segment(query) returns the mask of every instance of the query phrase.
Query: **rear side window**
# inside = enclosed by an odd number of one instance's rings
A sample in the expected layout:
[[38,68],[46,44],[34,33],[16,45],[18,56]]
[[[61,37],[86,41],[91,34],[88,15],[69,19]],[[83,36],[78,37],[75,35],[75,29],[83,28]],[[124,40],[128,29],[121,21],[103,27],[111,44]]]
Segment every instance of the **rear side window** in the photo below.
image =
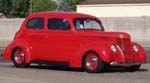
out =
[[52,19],[48,19],[48,29],[51,30],[69,30],[70,29],[70,25],[68,21],[66,20],[68,19],[55,18],[50,18]]
[[35,19],[31,19],[27,24],[27,29],[43,29],[44,27],[44,18],[33,18]]

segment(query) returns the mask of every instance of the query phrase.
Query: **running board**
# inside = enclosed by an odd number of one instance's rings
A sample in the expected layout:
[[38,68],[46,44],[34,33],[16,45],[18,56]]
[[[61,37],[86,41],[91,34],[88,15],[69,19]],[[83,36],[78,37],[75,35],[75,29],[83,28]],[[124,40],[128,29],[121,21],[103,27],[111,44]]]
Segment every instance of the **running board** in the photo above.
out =
[[50,61],[38,60],[33,60],[35,61],[31,61],[31,63],[40,64],[44,64],[53,66],[57,66],[66,67],[70,67],[70,66],[69,62],[65,62],[55,61]]

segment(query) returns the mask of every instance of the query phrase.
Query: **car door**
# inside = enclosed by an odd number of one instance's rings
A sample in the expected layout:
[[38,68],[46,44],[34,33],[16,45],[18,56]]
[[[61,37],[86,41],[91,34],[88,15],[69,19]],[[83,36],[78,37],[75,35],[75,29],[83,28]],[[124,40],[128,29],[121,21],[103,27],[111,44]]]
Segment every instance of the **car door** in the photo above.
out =
[[30,45],[31,45],[34,52],[34,56],[30,56],[34,59],[37,60],[42,60],[43,57],[41,56],[46,55],[45,46],[45,42],[46,38],[45,34],[46,32],[45,28],[44,24],[45,26],[45,21],[44,17],[35,17],[37,18],[33,18],[28,21],[26,25],[26,31],[24,32],[25,36],[24,34],[25,37],[24,38],[28,40],[26,41],[30,41]]
[[47,49],[49,53],[48,56],[44,57],[47,58],[48,60],[55,61],[66,61],[70,60],[75,50],[75,48],[74,48],[76,45],[75,41],[76,39],[72,32],[71,27],[67,19],[61,18],[49,18],[48,21],[47,27],[48,31],[47,32],[48,38],[47,43],[48,49]]

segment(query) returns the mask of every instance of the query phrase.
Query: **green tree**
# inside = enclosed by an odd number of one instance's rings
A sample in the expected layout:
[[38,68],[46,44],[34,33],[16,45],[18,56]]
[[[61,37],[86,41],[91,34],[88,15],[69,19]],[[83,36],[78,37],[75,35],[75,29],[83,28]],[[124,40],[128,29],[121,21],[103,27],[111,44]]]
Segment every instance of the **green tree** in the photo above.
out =
[[27,16],[29,14],[30,2],[29,0],[12,0],[12,6],[11,10],[8,14],[7,16],[10,17],[18,17],[23,18]]
[[57,5],[54,1],[50,0],[32,0],[33,5],[32,10],[32,12],[36,12],[45,11],[51,11],[56,10]]
[[29,5],[29,0],[0,0],[0,12],[2,12],[5,16],[10,17],[26,17],[28,15]]
[[[14,17],[23,18],[27,16],[28,14],[29,16],[30,6],[30,0],[0,0],[0,12],[4,13],[5,16],[10,17]],[[46,11],[50,11],[55,10],[57,6],[56,3],[51,0],[32,0],[33,4],[32,2],[32,8],[33,12]]]
[[0,0],[0,12],[6,15],[9,13],[12,7],[12,0]]
[[73,11],[76,11],[76,5],[86,0],[67,0],[68,3],[70,7]]

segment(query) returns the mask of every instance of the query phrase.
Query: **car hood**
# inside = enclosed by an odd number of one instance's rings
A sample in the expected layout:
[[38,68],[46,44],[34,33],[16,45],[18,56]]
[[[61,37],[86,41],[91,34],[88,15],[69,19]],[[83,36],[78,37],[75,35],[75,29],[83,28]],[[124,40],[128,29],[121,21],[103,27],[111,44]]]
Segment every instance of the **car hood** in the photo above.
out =
[[77,32],[79,36],[84,37],[97,37],[110,38],[123,38],[130,39],[130,35],[128,33],[120,32],[108,32],[94,31],[80,31],[78,32]]

